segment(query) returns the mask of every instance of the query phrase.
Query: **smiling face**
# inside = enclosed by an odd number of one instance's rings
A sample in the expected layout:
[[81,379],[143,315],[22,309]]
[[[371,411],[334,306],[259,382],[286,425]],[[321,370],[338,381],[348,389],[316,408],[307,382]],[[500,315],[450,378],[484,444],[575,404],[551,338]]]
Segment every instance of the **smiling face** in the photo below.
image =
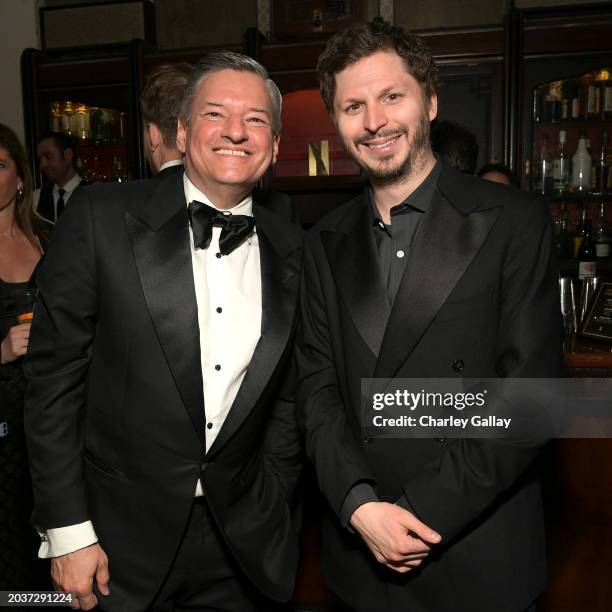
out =
[[0,212],[6,209],[8,210],[10,205],[14,203],[18,189],[23,187],[23,180],[18,176],[17,167],[6,148],[0,147]]
[[437,113],[437,99],[435,95],[426,103],[420,84],[408,72],[402,59],[394,51],[379,51],[352,64],[336,75],[336,88],[334,100],[334,117],[340,134],[349,153],[374,182],[392,183],[406,179],[423,166],[425,160],[432,156],[429,140],[429,125]]
[[194,185],[209,197],[216,206],[223,208],[235,205],[250,192],[267,169],[275,161],[278,150],[278,138],[273,135],[272,126],[273,111],[270,96],[261,77],[254,73],[225,69],[213,73],[205,78],[194,101],[187,126],[179,124],[177,142],[180,151],[184,153],[186,173]]

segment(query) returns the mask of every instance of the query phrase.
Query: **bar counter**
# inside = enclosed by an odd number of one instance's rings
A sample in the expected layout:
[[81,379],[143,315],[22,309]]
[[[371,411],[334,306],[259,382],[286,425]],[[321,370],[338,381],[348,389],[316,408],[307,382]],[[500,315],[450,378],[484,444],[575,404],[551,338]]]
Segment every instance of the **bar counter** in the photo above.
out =
[[[568,371],[568,376],[612,376],[612,343],[588,339],[577,335],[573,335],[565,342],[564,359],[564,364]],[[591,373],[586,373],[582,370],[601,370],[601,372]]]

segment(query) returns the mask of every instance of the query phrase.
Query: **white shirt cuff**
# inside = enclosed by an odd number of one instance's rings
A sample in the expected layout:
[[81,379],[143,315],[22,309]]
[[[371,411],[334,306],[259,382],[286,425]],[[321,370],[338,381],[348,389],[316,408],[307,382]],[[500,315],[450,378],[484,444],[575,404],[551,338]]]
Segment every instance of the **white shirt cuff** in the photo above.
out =
[[61,556],[79,550],[97,542],[98,539],[91,521],[87,521],[82,523],[59,528],[53,528],[43,532],[38,532],[41,539],[41,544],[38,554],[39,558],[52,558]]

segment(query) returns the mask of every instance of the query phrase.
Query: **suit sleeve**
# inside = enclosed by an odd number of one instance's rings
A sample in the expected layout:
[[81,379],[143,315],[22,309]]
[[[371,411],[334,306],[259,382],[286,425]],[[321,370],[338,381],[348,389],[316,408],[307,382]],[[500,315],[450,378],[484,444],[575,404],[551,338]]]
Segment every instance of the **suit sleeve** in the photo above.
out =
[[[562,345],[557,273],[552,252],[552,230],[548,210],[534,202],[522,216],[521,223],[510,229],[512,233],[504,259],[499,306],[495,363],[496,374],[502,378],[558,378],[562,376]],[[446,541],[453,539],[491,507],[515,484],[541,450],[547,439],[525,437],[501,439],[457,439],[441,457],[404,486],[404,494],[397,502],[414,511],[419,518],[441,534]]]
[[[374,479],[368,467],[360,444],[355,433],[347,421],[345,408],[338,387],[337,376],[332,349],[325,300],[313,251],[314,238],[305,248],[301,292],[301,303],[302,325],[297,348],[299,378],[298,385],[298,417],[305,436],[306,455],[315,467],[320,488],[341,521],[343,517],[343,505],[349,493],[355,485],[362,483],[374,484]],[[320,254],[321,266],[325,264]]]
[[87,376],[98,308],[93,218],[88,196],[79,190],[57,225],[54,236],[37,276],[38,293],[24,370],[29,383],[26,395],[24,419],[34,494],[33,524],[42,531],[84,523],[90,519],[86,503],[82,471],[83,437],[81,424],[84,416]]

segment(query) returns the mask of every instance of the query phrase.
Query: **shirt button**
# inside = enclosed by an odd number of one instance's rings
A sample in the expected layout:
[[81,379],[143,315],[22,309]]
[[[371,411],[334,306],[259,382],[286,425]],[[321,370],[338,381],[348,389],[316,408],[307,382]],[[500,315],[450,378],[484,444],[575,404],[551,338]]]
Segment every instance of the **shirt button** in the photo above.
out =
[[396,253],[397,257],[399,258],[403,258],[405,256],[405,252],[402,250],[398,250]]
[[213,424],[212,422],[208,422],[206,427],[208,428],[206,429],[210,429],[209,430],[213,428]]
[[464,369],[464,364],[463,360],[459,359],[453,362],[452,367],[453,371],[457,373],[462,372]]
[[216,310],[217,313],[222,313],[222,309],[221,307],[217,307]]
[[217,364],[214,367],[216,371],[220,371],[221,369],[221,365]]
[[216,255],[217,258],[221,258],[222,256],[223,255],[219,252],[217,252]]

